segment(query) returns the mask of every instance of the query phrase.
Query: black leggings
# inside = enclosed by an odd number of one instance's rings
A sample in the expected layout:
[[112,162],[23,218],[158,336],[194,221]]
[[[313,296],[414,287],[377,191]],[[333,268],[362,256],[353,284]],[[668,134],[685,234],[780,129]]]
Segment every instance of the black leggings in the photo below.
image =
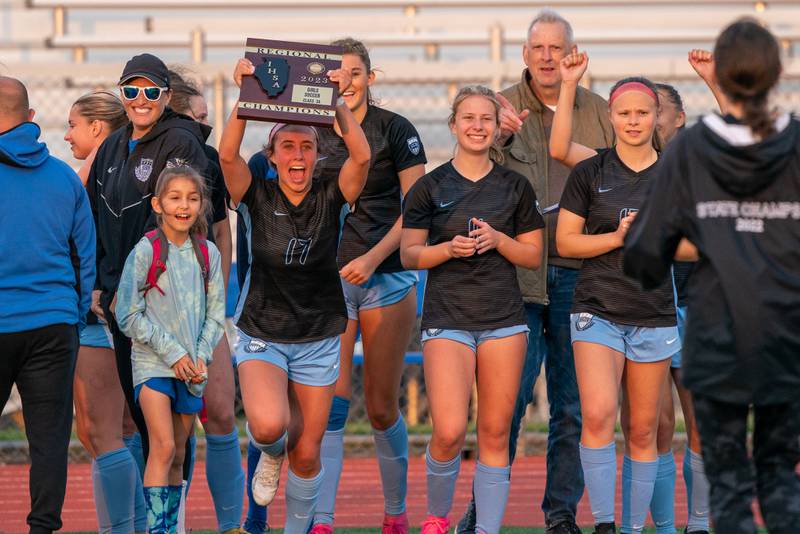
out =
[[[112,317],[108,324],[112,334],[119,380],[132,418],[141,436],[143,455],[146,463],[149,453],[149,438],[145,421],[142,411],[135,399],[132,371],[131,348],[131,340],[122,333],[112,315],[106,311],[106,317]],[[183,467],[183,479],[188,481],[191,469],[191,442],[187,439],[185,446],[185,453]]]
[[728,534],[753,534],[757,532],[751,508],[753,497],[757,494],[761,512],[770,534],[795,534],[800,527],[800,479],[795,470],[800,459],[800,402],[754,406],[753,463],[747,455],[747,420],[750,406],[717,401],[702,395],[694,394],[693,398],[706,473],[710,483],[710,512],[717,532]]

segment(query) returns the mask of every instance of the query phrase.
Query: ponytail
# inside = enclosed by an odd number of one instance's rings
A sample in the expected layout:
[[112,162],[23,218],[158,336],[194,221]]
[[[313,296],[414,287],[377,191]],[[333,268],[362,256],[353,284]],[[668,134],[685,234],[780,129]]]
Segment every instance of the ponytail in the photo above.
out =
[[782,69],[778,42],[772,34],[755,20],[750,18],[744,18],[730,25],[721,33],[716,42],[714,52],[716,78],[723,93],[734,103],[741,104],[743,111],[742,121],[752,130],[754,135],[762,139],[774,133],[775,129],[768,105],[769,93],[777,83]]

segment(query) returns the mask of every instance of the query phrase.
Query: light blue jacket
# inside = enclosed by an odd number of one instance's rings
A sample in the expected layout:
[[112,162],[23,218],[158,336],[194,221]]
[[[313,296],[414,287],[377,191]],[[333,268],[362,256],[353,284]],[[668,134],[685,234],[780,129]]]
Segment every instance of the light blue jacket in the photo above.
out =
[[[154,287],[144,297],[142,292],[152,261],[153,248],[147,237],[143,237],[136,245],[126,260],[117,293],[116,316],[120,328],[132,341],[133,382],[135,386],[151,378],[163,377],[175,378],[172,366],[182,357],[188,353],[195,362],[199,357],[208,365],[214,348],[223,334],[225,315],[225,297],[219,250],[208,241],[209,263],[208,295],[205,294],[201,269],[189,238],[180,247],[170,242],[166,272],[160,275],[158,285],[164,292],[164,296]],[[194,384],[188,387],[194,395],[201,396],[205,384]]]

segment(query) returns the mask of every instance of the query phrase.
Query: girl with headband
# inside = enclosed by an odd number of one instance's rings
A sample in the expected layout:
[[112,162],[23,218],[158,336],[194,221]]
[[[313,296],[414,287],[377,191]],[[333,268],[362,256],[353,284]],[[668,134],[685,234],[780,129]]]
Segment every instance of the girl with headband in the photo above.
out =
[[[320,451],[339,371],[340,336],[346,328],[347,316],[336,260],[341,208],[356,202],[365,184],[370,160],[370,148],[362,129],[342,98],[336,105],[336,121],[349,154],[334,180],[312,180],[318,154],[318,136],[314,127],[276,124],[270,134],[266,151],[277,172],[277,180],[256,179],[239,153],[247,122],[238,118],[236,105],[225,127],[219,149],[221,166],[232,203],[245,202],[250,216],[252,257],[249,289],[241,299],[238,317],[239,340],[234,351],[250,439],[263,453],[253,478],[259,479],[259,504],[268,505],[277,490],[281,464],[288,451],[289,465],[286,492],[286,534],[306,534],[313,517],[323,475]],[[351,85],[350,72],[340,69],[329,72],[330,80],[343,90]],[[256,70],[248,59],[238,61],[233,77],[236,84]]]
[[[669,271],[671,255],[682,237],[696,243],[700,257],[689,283],[688,321],[685,340],[683,382],[692,393],[710,488],[710,516],[718,532],[741,534],[756,532],[752,509],[755,487],[765,524],[770,533],[795,533],[800,523],[800,479],[795,472],[800,456],[798,393],[800,389],[800,337],[796,328],[800,321],[800,261],[795,244],[800,240],[800,123],[788,114],[771,112],[770,95],[778,83],[782,68],[780,46],[775,37],[756,20],[742,19],[725,28],[715,43],[713,76],[721,91],[724,115],[709,114],[670,144],[637,224],[628,241],[624,269],[647,287],[660,284]],[[748,417],[752,404],[754,425],[752,462],[747,447]]]
[[644,527],[658,469],[656,435],[663,385],[669,371],[670,358],[681,346],[676,317],[672,285],[666,281],[653,291],[646,292],[622,272],[623,241],[643,201],[658,164],[658,139],[655,131],[658,103],[656,88],[648,79],[628,78],[615,83],[609,98],[609,116],[615,131],[616,143],[613,148],[597,151],[570,141],[572,117],[576,87],[588,64],[587,55],[574,53],[561,61],[562,85],[550,139],[551,156],[573,167],[561,199],[556,241],[560,256],[584,259],[576,288],[571,317],[571,332],[583,419],[580,452],[585,481],[595,521],[595,534],[615,533],[614,510],[615,481],[617,468],[614,434],[622,384],[631,420],[626,449],[631,463],[629,493],[623,496],[623,513],[630,516],[631,532],[641,532]]

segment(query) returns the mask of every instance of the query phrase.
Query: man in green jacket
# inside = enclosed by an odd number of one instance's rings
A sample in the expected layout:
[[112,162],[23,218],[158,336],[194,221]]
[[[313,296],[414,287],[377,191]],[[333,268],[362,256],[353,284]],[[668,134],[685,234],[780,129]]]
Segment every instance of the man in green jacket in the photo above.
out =
[[[581,533],[575,522],[577,505],[584,488],[579,452],[581,428],[580,404],[570,337],[570,312],[580,261],[559,257],[555,245],[555,231],[560,198],[570,169],[550,157],[548,149],[550,130],[561,86],[559,63],[564,56],[577,49],[570,23],[552,10],[542,10],[530,24],[527,41],[523,47],[523,59],[526,65],[520,82],[500,92],[503,107],[501,144],[505,158],[505,166],[526,176],[533,186],[545,217],[548,238],[544,246],[542,268],[537,270],[518,269],[518,278],[524,299],[530,331],[528,349],[510,435],[510,457],[513,462],[521,420],[533,396],[533,387],[544,360],[550,413],[547,459],[547,482],[542,506],[548,534],[566,534]],[[611,147],[613,141],[613,130],[608,119],[608,105],[602,97],[580,87],[576,97],[572,140],[593,148]],[[457,527],[457,533],[475,532],[474,499]]]

